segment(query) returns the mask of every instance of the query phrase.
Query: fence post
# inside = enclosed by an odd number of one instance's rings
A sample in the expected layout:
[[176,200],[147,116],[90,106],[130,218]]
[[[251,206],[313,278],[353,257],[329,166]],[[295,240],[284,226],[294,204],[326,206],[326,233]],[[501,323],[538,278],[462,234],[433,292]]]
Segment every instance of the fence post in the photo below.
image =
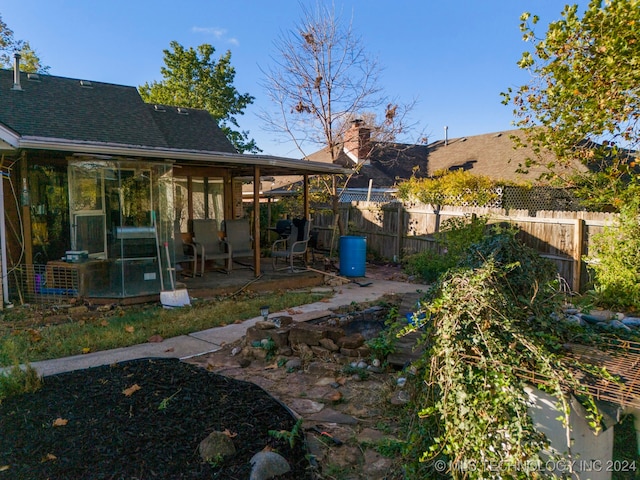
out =
[[403,236],[404,214],[404,206],[402,202],[398,202],[397,215],[396,248],[394,257],[394,261],[399,262],[401,257]]
[[435,216],[435,220],[434,233],[438,233],[440,229],[440,221],[441,217],[440,214],[441,206],[437,204],[434,208],[433,212]]
[[578,218],[575,220],[574,233],[574,244],[573,259],[574,263],[573,268],[573,280],[572,289],[576,292],[580,293],[581,283],[582,260],[583,250],[583,241],[585,225],[585,220]]

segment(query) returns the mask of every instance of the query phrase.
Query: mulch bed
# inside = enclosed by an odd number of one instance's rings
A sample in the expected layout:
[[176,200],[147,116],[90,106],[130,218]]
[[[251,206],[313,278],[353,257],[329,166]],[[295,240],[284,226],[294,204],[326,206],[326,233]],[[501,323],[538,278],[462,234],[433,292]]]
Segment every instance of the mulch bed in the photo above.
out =
[[[288,409],[255,384],[232,379],[174,359],[144,359],[45,377],[42,389],[35,393],[6,399],[0,406],[0,479],[240,479],[247,480],[251,472],[250,457],[268,446],[287,459],[292,471],[275,479],[312,479],[303,438],[298,438],[292,449],[287,440],[275,438],[269,431],[291,431],[296,420]],[[236,454],[221,465],[210,464],[199,457],[198,444],[214,430],[232,432]]]

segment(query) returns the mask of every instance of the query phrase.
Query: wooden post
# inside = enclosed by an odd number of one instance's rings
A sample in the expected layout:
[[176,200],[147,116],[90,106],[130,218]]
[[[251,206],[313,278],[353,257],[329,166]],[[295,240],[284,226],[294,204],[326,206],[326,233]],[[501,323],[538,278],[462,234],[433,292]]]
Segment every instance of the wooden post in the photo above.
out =
[[224,179],[224,218],[227,219],[234,219],[234,197],[233,192],[232,177],[229,171],[226,171],[223,177]]
[[[187,178],[187,198],[188,220],[193,220],[194,216],[193,188],[193,178],[189,175]],[[188,227],[189,231],[192,231],[192,226],[188,221]]]
[[398,202],[397,215],[397,224],[396,239],[397,237],[394,262],[400,262],[402,249],[404,225],[404,207],[402,202]]
[[254,244],[254,273],[255,277],[259,277],[261,272],[260,259],[260,167],[257,165],[254,166],[254,183],[253,181],[254,189],[253,194],[254,206],[253,230]]
[[585,225],[585,221],[579,218],[575,220],[574,233],[574,244],[573,259],[574,263],[573,268],[573,277],[572,288],[574,292],[580,292],[581,284],[582,259],[583,251],[583,241]]
[[303,193],[304,214],[304,218],[309,221],[311,220],[310,217],[309,193],[309,177],[306,173],[303,177],[303,186],[304,184]]

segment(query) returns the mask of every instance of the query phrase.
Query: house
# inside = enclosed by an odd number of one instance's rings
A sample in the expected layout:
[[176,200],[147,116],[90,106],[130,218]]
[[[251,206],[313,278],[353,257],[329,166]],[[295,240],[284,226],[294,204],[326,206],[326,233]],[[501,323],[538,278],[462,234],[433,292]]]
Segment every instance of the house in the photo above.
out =
[[[0,199],[4,203],[0,220],[3,292],[7,302],[9,280],[17,280],[17,288],[56,292],[68,289],[64,282],[56,282],[57,275],[64,277],[78,259],[84,272],[79,286],[87,296],[117,298],[158,293],[169,279],[161,246],[174,244],[174,218],[180,221],[182,235],[188,233],[190,219],[213,218],[221,225],[222,220],[243,217],[241,178],[258,179],[262,176],[330,174],[342,173],[344,169],[332,165],[264,155],[246,155],[237,153],[207,111],[170,106],[145,104],[134,87],[77,79],[21,72],[17,54],[13,70],[0,70],[0,168],[2,172]],[[259,239],[259,216],[254,214],[252,234]],[[260,252],[257,244],[254,255],[257,276],[260,270]],[[18,272],[27,275],[18,279]]]
[[[308,156],[309,160],[340,165],[355,170],[342,194],[342,201],[365,200],[369,198],[379,201],[389,201],[393,196],[397,182],[413,177],[426,178],[443,171],[465,170],[477,175],[484,176],[507,183],[537,185],[536,196],[542,191],[545,198],[554,196],[546,186],[548,182],[543,174],[548,172],[540,165],[524,168],[528,158],[537,158],[531,148],[517,148],[513,136],[524,141],[524,132],[520,130],[510,130],[479,135],[440,140],[425,144],[410,144],[378,141],[373,137],[370,129],[360,121],[355,120],[345,135],[345,141],[336,147],[333,156],[327,147]],[[542,152],[541,163],[548,163],[554,159],[552,152]],[[580,163],[570,167],[585,170]]]

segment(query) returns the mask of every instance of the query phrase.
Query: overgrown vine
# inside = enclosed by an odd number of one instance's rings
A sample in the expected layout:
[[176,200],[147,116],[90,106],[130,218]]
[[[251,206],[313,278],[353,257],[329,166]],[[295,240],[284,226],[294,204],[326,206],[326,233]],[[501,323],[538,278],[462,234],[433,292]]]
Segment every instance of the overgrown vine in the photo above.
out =
[[[570,411],[568,392],[580,399],[588,412],[593,430],[600,429],[600,415],[591,397],[580,384],[563,354],[562,344],[576,340],[582,333],[579,328],[559,319],[559,313],[564,297],[558,294],[553,265],[517,240],[514,232],[501,230],[474,245],[466,259],[455,269],[449,271],[431,288],[421,304],[425,318],[422,340],[427,348],[421,362],[419,381],[415,385],[415,403],[412,407],[418,419],[412,426],[407,455],[418,460],[409,467],[412,478],[437,478],[442,475],[457,478],[539,478],[553,475],[540,467],[540,452],[547,447],[546,438],[536,430],[528,414],[529,398],[524,388],[527,383],[553,394],[559,401],[558,410],[567,428]],[[571,458],[571,451],[563,453],[565,458]]]

